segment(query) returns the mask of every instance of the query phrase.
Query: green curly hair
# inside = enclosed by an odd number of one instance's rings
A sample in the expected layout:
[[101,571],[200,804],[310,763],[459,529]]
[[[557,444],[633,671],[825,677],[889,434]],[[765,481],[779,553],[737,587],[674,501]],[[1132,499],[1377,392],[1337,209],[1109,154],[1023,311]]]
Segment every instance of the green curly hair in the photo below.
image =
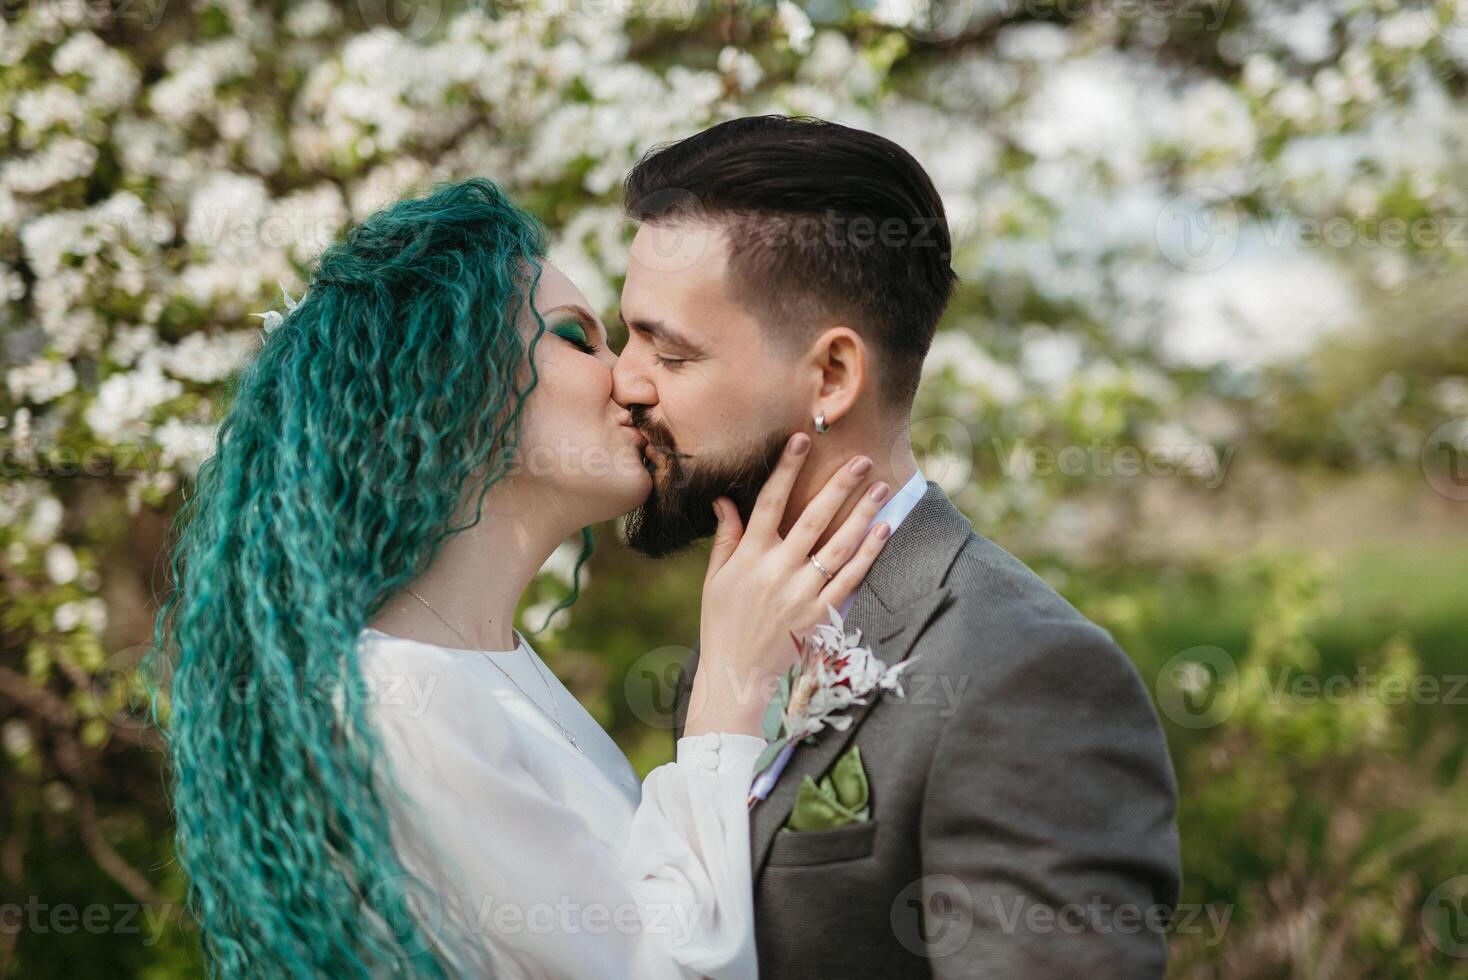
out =
[[[375,213],[324,253],[305,293],[237,379],[215,443],[179,513],[170,590],[158,615],[149,666],[155,679],[155,718],[166,719],[179,856],[189,878],[189,902],[213,976],[446,976],[455,972],[446,944],[408,911],[423,887],[394,853],[377,771],[381,747],[359,699],[329,696],[362,689],[354,648],[359,634],[383,604],[430,564],[445,538],[479,522],[485,491],[510,470],[519,438],[522,406],[537,380],[532,353],[547,328],[531,302],[547,246],[543,228],[486,179],[469,179]],[[570,595],[557,609],[572,602],[592,542],[586,529]],[[516,324],[523,303],[538,324],[528,344]],[[473,519],[454,522],[472,493]]]

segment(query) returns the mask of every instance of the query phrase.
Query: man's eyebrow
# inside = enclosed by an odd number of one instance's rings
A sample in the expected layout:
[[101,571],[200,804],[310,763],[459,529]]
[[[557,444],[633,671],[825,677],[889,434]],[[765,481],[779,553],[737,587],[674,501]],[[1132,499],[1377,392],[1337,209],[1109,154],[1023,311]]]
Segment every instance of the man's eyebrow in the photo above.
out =
[[546,310],[541,313],[543,319],[559,311],[569,312],[581,323],[590,337],[600,336],[602,341],[606,342],[608,338],[604,329],[600,327],[599,321],[585,308],[575,304],[563,304]]
[[619,310],[618,317],[628,331],[642,333],[686,352],[698,354],[702,353],[702,347],[661,321],[640,319],[627,320]]

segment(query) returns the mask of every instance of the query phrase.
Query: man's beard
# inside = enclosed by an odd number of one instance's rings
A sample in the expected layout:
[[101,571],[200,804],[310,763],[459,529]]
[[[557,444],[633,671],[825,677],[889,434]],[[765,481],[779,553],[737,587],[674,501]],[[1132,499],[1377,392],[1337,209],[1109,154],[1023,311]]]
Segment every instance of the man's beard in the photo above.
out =
[[647,418],[644,411],[633,408],[633,424],[649,439],[648,455],[663,462],[654,476],[654,489],[644,504],[627,515],[624,526],[630,547],[650,557],[663,557],[682,550],[697,540],[712,535],[718,526],[712,503],[721,495],[733,501],[743,522],[747,524],[760,491],[780,459],[789,435],[775,432],[758,439],[753,446],[694,461],[692,457],[678,451],[671,433],[660,423]]

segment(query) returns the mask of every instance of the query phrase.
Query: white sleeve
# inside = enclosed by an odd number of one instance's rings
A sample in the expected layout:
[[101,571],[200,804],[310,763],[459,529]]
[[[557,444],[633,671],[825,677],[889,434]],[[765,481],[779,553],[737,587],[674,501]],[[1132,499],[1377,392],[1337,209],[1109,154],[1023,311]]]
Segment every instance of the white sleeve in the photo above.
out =
[[755,977],[757,972],[753,939],[753,913],[748,798],[754,763],[767,744],[762,738],[736,733],[713,733],[678,739],[675,761],[649,772],[621,865],[624,878],[632,882],[640,901],[655,907],[682,909],[698,916],[693,942],[676,955],[678,962],[699,974],[714,977]]
[[[377,708],[378,728],[388,763],[409,807],[387,790],[396,839],[408,870],[427,879],[442,906],[441,914],[428,920],[450,948],[475,950],[470,959],[488,957],[498,975],[682,980],[693,975],[733,980],[756,977],[746,794],[762,739],[736,734],[679,740],[677,760],[650,773],[628,833],[625,809],[597,828],[549,788],[526,763],[535,737],[517,733],[502,704],[484,704],[474,685],[440,684],[432,710],[417,717],[385,705]],[[606,836],[615,824],[627,835],[624,844]],[[558,778],[582,778],[569,771]]]

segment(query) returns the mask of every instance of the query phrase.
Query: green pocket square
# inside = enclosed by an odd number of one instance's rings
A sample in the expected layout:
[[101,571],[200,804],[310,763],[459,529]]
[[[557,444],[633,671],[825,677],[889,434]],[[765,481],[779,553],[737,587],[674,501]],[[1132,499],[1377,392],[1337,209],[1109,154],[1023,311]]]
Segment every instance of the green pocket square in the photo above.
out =
[[801,831],[831,829],[867,820],[869,816],[868,800],[869,787],[861,762],[859,747],[854,746],[840,757],[827,775],[817,784],[809,775],[805,776],[798,789],[794,807],[783,829],[791,831]]

